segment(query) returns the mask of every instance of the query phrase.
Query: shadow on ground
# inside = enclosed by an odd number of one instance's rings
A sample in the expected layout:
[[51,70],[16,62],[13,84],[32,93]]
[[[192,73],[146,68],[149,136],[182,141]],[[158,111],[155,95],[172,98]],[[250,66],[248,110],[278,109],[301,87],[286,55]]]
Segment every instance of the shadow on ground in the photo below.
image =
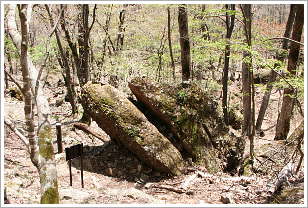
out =
[[[104,145],[98,146],[84,146],[84,153],[83,166],[85,171],[93,172],[129,181],[138,183],[143,184],[147,182],[157,182],[168,177],[166,174],[160,173],[154,170],[146,165],[138,159],[135,155],[125,148],[123,146],[119,145],[113,141],[107,141]],[[72,160],[72,166],[80,170],[80,158],[76,158]]]

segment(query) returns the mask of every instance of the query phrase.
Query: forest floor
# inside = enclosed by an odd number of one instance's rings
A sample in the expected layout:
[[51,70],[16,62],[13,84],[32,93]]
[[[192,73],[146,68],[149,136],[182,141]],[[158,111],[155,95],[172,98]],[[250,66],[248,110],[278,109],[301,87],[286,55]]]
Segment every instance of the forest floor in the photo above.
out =
[[[52,98],[50,102],[52,114],[57,116],[52,117],[51,123],[55,125],[56,117],[62,122],[63,142],[64,148],[81,142],[85,145],[86,163],[84,170],[84,188],[81,187],[79,159],[74,159],[72,167],[73,181],[73,186],[70,186],[69,170],[64,153],[55,154],[57,164],[58,184],[62,204],[184,204],[221,204],[225,203],[248,204],[266,204],[271,194],[269,185],[276,180],[275,173],[267,174],[253,174],[249,176],[232,176],[226,173],[210,174],[203,168],[191,163],[183,175],[175,177],[168,177],[153,170],[142,163],[131,153],[124,148],[111,141],[104,142],[73,127],[73,121],[79,120],[70,116],[69,103],[65,102],[61,105],[56,106],[57,99],[64,96],[64,87],[50,87],[45,89],[48,96]],[[24,145],[16,135],[6,128],[4,143],[4,184],[11,204],[37,204],[40,200],[40,186],[38,172],[31,162],[29,155]],[[256,152],[261,151],[264,145],[270,145],[276,149],[275,151],[283,153],[277,149],[279,142],[273,140],[275,130],[274,126],[276,121],[279,98],[279,91],[273,92],[271,103],[267,112],[263,127],[266,131],[264,137],[257,139],[255,144]],[[21,128],[24,124],[23,102],[11,97],[6,93],[4,104],[4,117],[9,118]],[[293,119],[291,133],[302,119],[300,115],[296,115]],[[257,93],[257,109],[260,104],[263,93]],[[296,203],[303,203],[304,198],[301,192]],[[94,121],[90,126],[104,134],[97,126]],[[295,178],[303,177],[303,166]],[[235,83],[230,90],[239,90]],[[276,166],[276,175],[283,166]],[[55,153],[57,151],[56,140],[54,142]],[[265,165],[270,169],[274,166]],[[110,140],[107,134],[105,140]]]

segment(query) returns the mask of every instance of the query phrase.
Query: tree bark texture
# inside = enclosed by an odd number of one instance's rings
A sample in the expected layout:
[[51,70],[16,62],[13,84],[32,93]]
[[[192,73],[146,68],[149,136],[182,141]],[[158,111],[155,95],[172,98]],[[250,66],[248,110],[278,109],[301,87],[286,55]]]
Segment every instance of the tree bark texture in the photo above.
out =
[[[264,94],[260,108],[256,124],[256,131],[259,132],[261,131],[262,121],[263,123],[264,118],[269,102],[273,84],[276,80],[277,76],[277,74],[274,70],[280,66],[276,63],[274,67],[274,68],[271,72],[270,78],[267,84],[265,93]],[[291,33],[294,20],[295,16],[295,6],[293,3],[290,7],[290,11],[288,19],[286,25],[285,34],[284,32],[284,37],[289,38]],[[283,51],[288,49],[288,40],[283,38],[282,47]],[[281,62],[283,62],[285,58],[284,57],[284,56],[280,54],[276,54],[276,59]]]
[[[295,95],[295,89],[289,87],[284,89],[284,93],[282,105],[280,113],[278,117],[276,131],[275,140],[284,140],[287,138],[290,128],[290,122],[293,110],[294,104],[294,98],[290,97]],[[304,21],[304,5],[296,5],[296,14],[293,27],[292,35],[292,39],[296,41],[300,42],[302,34]],[[290,76],[296,76],[296,69],[300,48],[300,44],[292,41],[290,44],[290,48],[289,52],[287,69]]]
[[180,5],[178,8],[178,17],[179,31],[180,37],[181,55],[182,75],[182,79],[183,81],[187,81],[190,79],[191,67],[190,47],[190,44],[188,30],[188,18],[186,5]]
[[254,156],[254,136],[255,132],[254,123],[254,116],[255,112],[254,99],[253,75],[252,66],[252,56],[250,51],[252,47],[252,37],[251,39],[252,31],[251,33],[252,19],[251,4],[242,4],[241,9],[243,14],[244,28],[244,33],[246,40],[247,45],[249,50],[244,50],[243,54],[242,73],[242,83],[243,103],[243,107],[244,115],[242,133],[244,136],[248,136],[250,143],[249,147],[250,149],[250,159],[253,160]]
[[[225,48],[224,65],[222,82],[223,86],[222,88],[223,92],[222,103],[224,118],[225,123],[227,124],[229,123],[228,108],[227,100],[228,94],[228,73],[229,69],[230,53],[231,53],[230,48],[230,38],[231,38],[234,26],[235,15],[234,14],[230,15],[229,16],[228,11],[226,13],[226,44]],[[233,11],[235,11],[235,6],[234,4],[230,5],[226,4],[225,6],[227,10]]]
[[[11,37],[16,37],[13,40],[21,41],[14,43],[20,50],[20,60],[22,69],[23,81],[23,88],[25,99],[24,98],[25,105],[24,109],[30,147],[30,156],[33,163],[37,168],[40,176],[41,192],[41,203],[53,204],[54,203],[59,203],[59,197],[57,181],[57,176],[56,165],[54,159],[54,153],[52,144],[51,129],[48,121],[49,107],[47,104],[48,110],[45,109],[45,105],[40,106],[41,101],[46,101],[48,104],[46,97],[38,93],[43,91],[42,90],[38,80],[36,80],[37,76],[33,78],[33,74],[38,74],[28,54],[29,28],[29,23],[31,15],[32,7],[33,6],[24,4],[22,5],[18,5],[20,21],[21,35],[18,32],[16,26],[15,14],[16,10],[16,5],[10,5],[8,14],[11,18],[8,24],[13,23],[11,26],[15,29],[11,35]],[[34,108],[36,104],[37,110],[39,126],[36,134],[35,127]],[[37,88],[37,94],[33,94],[35,88]]]
[[89,81],[89,54],[90,50],[89,43],[89,37],[90,33],[89,28],[89,19],[88,21],[89,13],[89,6],[88,4],[84,4],[77,7],[80,7],[79,12],[80,12],[78,16],[79,17],[78,24],[78,29],[79,35],[77,39],[79,47],[78,46],[79,52],[79,59],[80,63],[79,67],[77,67],[78,72],[79,70],[79,79],[82,86]]
[[304,134],[304,120],[301,121],[301,122],[292,133],[287,139],[288,143],[291,143],[296,144],[296,140],[297,142],[300,141],[302,138],[303,140]]
[[172,47],[171,34],[171,20],[170,11],[170,7],[167,8],[168,16],[167,24],[168,28],[168,40],[169,50],[170,56],[171,66],[173,70],[172,72],[173,80],[175,80],[175,65],[174,60]]
[[[245,50],[243,53],[242,74],[242,82],[243,104],[243,112],[244,110],[243,117],[244,115],[243,123],[243,127],[242,129],[243,135],[250,135],[252,122],[251,123],[252,118],[251,105],[252,107],[251,100],[251,81],[252,83],[251,76],[251,56],[250,52]],[[247,44],[250,49],[251,45],[251,5],[246,4],[241,6],[244,18],[244,32],[246,39]]]

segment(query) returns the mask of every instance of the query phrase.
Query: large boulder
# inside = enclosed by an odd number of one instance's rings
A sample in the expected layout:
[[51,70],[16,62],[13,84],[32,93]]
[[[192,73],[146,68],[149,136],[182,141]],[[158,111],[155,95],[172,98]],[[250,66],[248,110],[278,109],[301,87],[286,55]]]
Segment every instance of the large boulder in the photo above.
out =
[[181,155],[177,149],[173,146],[171,142],[160,133],[154,125],[150,123],[144,115],[127,99],[125,95],[113,87],[109,85],[94,84],[90,82],[83,87],[82,102],[87,105],[90,116],[95,120],[99,127],[103,129],[112,139],[123,145],[136,155],[141,160],[151,167],[159,171],[177,175],[181,174],[181,169],[183,165],[183,160]]
[[[238,163],[243,152],[243,143],[240,138],[228,134],[229,129],[223,121],[222,110],[218,103],[208,94],[196,84],[192,83],[183,83],[179,85],[173,85],[157,83],[145,78],[135,78],[129,83],[129,87],[138,100],[150,110],[154,117],[158,119],[168,128],[171,133],[170,141],[179,144],[174,146],[177,146],[181,152],[185,151],[196,161],[206,166],[209,171],[215,172],[224,169],[231,169],[224,163]],[[236,158],[237,162],[233,160]]]

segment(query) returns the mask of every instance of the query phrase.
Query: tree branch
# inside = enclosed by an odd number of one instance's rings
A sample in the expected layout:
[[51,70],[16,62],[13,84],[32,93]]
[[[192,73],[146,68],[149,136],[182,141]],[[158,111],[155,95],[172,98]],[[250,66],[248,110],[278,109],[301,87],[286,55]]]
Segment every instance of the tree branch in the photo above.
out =
[[89,34],[94,24],[96,15],[97,4],[95,4],[93,11],[93,17],[91,25],[88,31],[89,31]]
[[[285,81],[291,88],[297,92],[297,89],[290,84],[285,76],[274,70],[271,71],[273,71]],[[296,102],[295,102],[299,109],[301,115],[304,117],[304,115],[303,111],[301,107],[301,105],[298,99],[296,97],[294,98]]]
[[[49,35],[50,38],[55,31],[56,31],[57,27],[58,24],[61,18],[62,10],[63,12],[63,7],[62,7],[59,14],[58,18],[51,31]],[[49,8],[47,4],[46,3],[45,7],[48,12],[49,13],[50,13],[49,10]],[[50,14],[49,16],[51,16]]]
[[94,136],[104,142],[110,141],[103,135],[102,135],[94,130],[94,129],[90,127],[86,124],[78,122],[76,122],[75,124],[74,122],[74,127],[85,132],[86,133],[90,134]]
[[4,119],[4,122],[6,126],[8,126],[11,131],[15,133],[20,140],[25,144],[27,152],[30,153],[29,143],[24,135],[17,129],[15,125],[12,121],[8,119]]
[[279,39],[286,40],[296,43],[300,45],[304,46],[304,43],[299,42],[289,38],[285,37],[272,37],[274,38],[270,38],[263,41],[265,42],[266,41]]
[[5,69],[4,68],[4,73],[5,71],[6,75],[8,75],[11,80],[15,85],[16,83],[16,85],[23,95],[23,90],[21,86],[17,81],[18,80],[15,80],[11,74]]

